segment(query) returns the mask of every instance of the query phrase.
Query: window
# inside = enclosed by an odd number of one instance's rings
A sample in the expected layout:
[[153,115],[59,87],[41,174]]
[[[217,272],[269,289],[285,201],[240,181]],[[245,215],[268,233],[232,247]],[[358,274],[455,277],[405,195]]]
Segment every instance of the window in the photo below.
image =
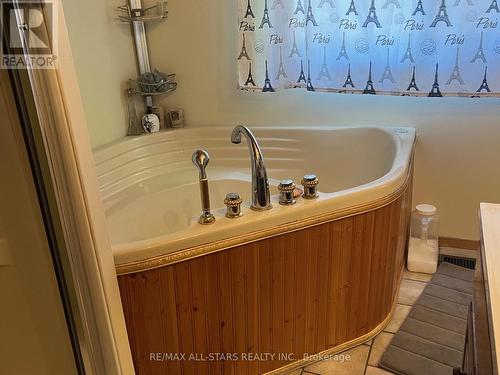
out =
[[238,65],[239,87],[244,90],[270,92],[290,88],[302,88],[311,91],[439,97],[444,96],[484,97],[500,95],[500,33],[498,26],[500,7],[496,0],[238,0]]

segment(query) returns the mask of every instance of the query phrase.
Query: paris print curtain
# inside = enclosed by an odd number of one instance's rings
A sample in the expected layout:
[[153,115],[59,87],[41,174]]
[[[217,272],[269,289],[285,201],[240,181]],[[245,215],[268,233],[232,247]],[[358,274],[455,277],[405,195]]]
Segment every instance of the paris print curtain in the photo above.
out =
[[238,53],[237,57],[239,88],[245,90],[271,92],[288,88],[302,88],[312,91],[423,96],[465,96],[469,97],[500,96],[500,30],[498,26],[500,7],[496,0],[237,0]]

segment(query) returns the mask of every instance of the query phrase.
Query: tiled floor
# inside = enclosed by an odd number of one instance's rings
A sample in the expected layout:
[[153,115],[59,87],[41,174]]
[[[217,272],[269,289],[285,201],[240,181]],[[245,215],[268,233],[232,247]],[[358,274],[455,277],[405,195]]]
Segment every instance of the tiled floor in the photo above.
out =
[[393,374],[377,367],[378,363],[382,355],[408,314],[412,306],[423,291],[427,283],[431,279],[432,275],[423,274],[410,272],[405,270],[403,275],[397,300],[397,304],[391,321],[380,334],[370,341],[360,345],[345,352],[340,354],[337,360],[332,360],[317,362],[291,372],[286,375],[328,375],[332,374],[339,375],[376,375]]

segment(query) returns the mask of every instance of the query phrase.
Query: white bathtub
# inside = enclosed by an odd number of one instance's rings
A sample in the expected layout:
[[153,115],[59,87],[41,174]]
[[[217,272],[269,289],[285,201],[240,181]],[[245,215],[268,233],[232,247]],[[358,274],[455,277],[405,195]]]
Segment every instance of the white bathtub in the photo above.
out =
[[[171,130],[156,134],[130,138],[97,150],[95,154],[99,182],[116,264],[127,264],[157,257],[184,249],[189,249],[277,226],[377,201],[397,191],[404,183],[410,163],[415,136],[414,128],[350,127],[322,127],[307,126],[285,128],[259,127],[251,128],[263,151],[271,187],[273,209],[263,212],[249,210],[251,189],[250,160],[246,140],[237,146],[230,142],[231,127],[208,127]],[[302,175],[315,172],[319,179],[319,198],[312,200],[297,199],[297,203],[291,207],[278,205],[277,186],[281,179],[292,178],[299,187]],[[210,190],[211,206],[216,219],[215,224],[204,226],[197,222],[201,210],[197,170],[190,160],[195,149],[206,149],[212,157],[207,168]],[[239,192],[245,201],[243,205],[244,215],[237,219],[226,218],[223,200],[227,192]]]

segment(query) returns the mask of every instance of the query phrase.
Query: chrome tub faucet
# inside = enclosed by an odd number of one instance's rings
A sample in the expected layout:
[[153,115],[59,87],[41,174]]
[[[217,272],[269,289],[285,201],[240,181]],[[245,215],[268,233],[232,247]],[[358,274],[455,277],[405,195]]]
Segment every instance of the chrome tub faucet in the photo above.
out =
[[252,202],[251,209],[259,211],[271,209],[269,184],[263,156],[261,150],[255,137],[251,131],[246,126],[238,125],[232,130],[231,141],[233,144],[237,144],[241,143],[241,135],[243,134],[247,141],[249,149],[252,169]]
[[206,172],[206,168],[210,160],[209,154],[204,150],[198,150],[193,153],[192,157],[192,161],[194,165],[198,168],[199,172],[199,178],[200,190],[202,209],[202,213],[199,219],[199,223],[204,225],[211,224],[215,222],[215,217],[210,211],[210,204],[209,191],[208,180]]

